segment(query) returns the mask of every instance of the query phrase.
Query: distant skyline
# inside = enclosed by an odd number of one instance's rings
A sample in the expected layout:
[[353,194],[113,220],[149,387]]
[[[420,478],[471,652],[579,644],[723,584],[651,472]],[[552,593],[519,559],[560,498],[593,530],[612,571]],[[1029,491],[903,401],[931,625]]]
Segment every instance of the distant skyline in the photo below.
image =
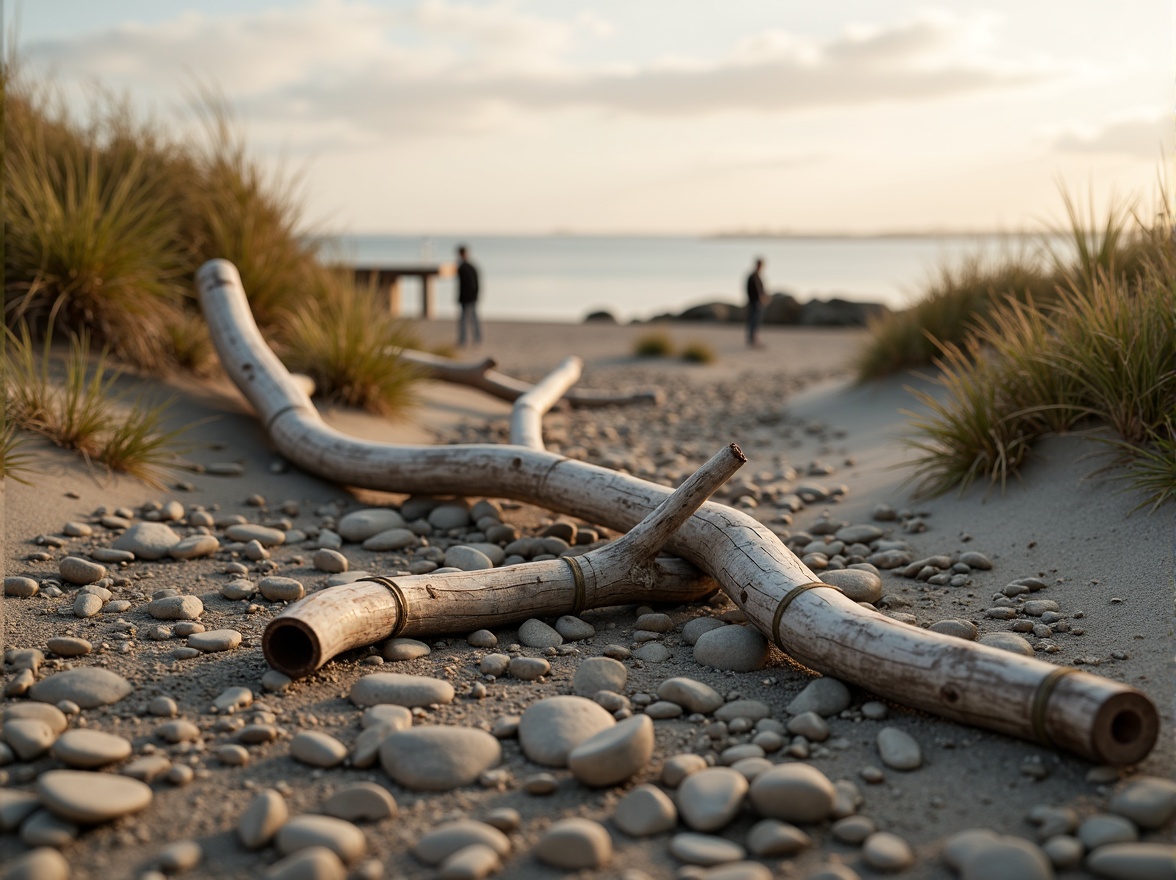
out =
[[1103,209],[1111,198],[1141,197],[1140,211],[1153,210],[1158,177],[1172,171],[1174,17],[1170,1],[1134,0],[1111,8],[1098,0],[981,0],[977,3],[849,0],[798,2],[662,0],[207,0],[196,4],[165,0],[4,0],[5,27],[16,32],[19,61],[36,77],[49,76],[82,108],[87,87],[97,82],[180,132],[193,116],[188,97],[198,85],[218,89],[234,110],[254,155],[269,168],[297,172],[311,228],[332,233],[471,234],[585,233],[710,234],[741,231],[805,233],[1040,229],[1063,219],[1060,188]]

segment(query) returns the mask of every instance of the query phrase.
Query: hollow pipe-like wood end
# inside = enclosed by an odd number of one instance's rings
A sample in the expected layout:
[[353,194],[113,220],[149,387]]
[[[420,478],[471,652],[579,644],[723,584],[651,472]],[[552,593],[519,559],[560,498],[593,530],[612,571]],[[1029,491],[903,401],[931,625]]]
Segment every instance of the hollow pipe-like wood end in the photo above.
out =
[[1145,758],[1155,745],[1160,727],[1157,707],[1144,693],[1134,690],[1126,690],[1110,697],[1099,708],[1093,720],[1090,741],[1094,759],[1110,765],[1123,766],[1137,763]]
[[279,616],[270,621],[263,634],[262,641],[263,654],[270,666],[292,678],[305,677],[320,668],[329,658],[324,657],[321,643],[314,628],[299,618],[292,616]]

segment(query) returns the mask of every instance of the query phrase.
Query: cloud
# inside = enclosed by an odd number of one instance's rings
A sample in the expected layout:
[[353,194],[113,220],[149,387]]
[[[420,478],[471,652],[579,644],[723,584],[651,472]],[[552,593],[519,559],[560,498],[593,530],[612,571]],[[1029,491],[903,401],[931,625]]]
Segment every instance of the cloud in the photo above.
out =
[[850,27],[837,36],[821,39],[780,30],[756,34],[714,57],[634,59],[618,67],[572,63],[577,47],[610,37],[610,24],[591,13],[564,20],[528,14],[505,2],[476,5],[449,0],[422,0],[409,9],[390,9],[362,0],[314,0],[296,8],[214,17],[192,12],[156,25],[129,24],[64,40],[46,41],[25,46],[26,57],[69,73],[85,73],[135,91],[154,91],[162,97],[193,77],[217,83],[249,119],[276,125],[311,124],[349,132],[354,143],[371,143],[386,136],[484,130],[511,120],[545,118],[554,112],[581,110],[642,117],[695,118],[730,112],[787,113],[805,109],[954,98],[983,91],[1020,88],[1056,77],[1060,70],[993,56],[984,45],[995,23],[990,19],[936,14],[894,24]]
[[1174,137],[1174,120],[1168,116],[1141,116],[1108,122],[1097,129],[1065,132],[1054,140],[1054,148],[1066,152],[1113,154],[1153,160],[1171,154]]

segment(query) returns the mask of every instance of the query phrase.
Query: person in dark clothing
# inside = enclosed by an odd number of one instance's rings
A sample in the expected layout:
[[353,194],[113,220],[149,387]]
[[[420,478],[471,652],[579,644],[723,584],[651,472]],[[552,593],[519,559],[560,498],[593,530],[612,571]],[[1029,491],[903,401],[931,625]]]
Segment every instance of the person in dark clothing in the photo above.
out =
[[477,268],[467,259],[467,246],[459,245],[456,251],[459,259],[457,268],[458,290],[458,300],[461,310],[459,322],[458,347],[465,346],[467,339],[467,329],[474,344],[481,344],[481,331],[476,309],[479,292],[479,278]]
[[759,328],[762,321],[763,311],[767,298],[761,273],[764,263],[763,258],[757,258],[753,270],[747,278],[746,289],[748,301],[747,310],[747,343],[749,347],[759,347],[760,343],[758,339]]

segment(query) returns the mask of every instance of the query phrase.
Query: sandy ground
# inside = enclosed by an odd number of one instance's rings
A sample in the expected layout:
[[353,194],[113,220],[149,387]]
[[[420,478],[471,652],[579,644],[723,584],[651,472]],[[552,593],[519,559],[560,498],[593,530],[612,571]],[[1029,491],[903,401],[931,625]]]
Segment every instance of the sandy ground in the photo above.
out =
[[[816,458],[836,466],[828,480],[850,488],[841,501],[805,508],[789,528],[802,530],[823,515],[865,523],[878,503],[919,511],[929,529],[904,537],[923,555],[978,549],[995,562],[967,588],[937,589],[884,573],[884,592],[902,597],[923,626],[950,616],[971,619],[983,633],[1007,629],[1008,623],[984,618],[992,594],[1017,577],[1036,575],[1083,635],[1059,634],[1053,663],[1075,664],[1138,687],[1152,697],[1164,718],[1159,740],[1149,758],[1127,774],[1176,775],[1173,733],[1173,523],[1171,511],[1131,512],[1138,499],[1093,479],[1092,443],[1076,437],[1055,439],[1038,449],[1024,479],[998,492],[916,501],[909,496],[901,409],[917,406],[903,385],[926,383],[914,376],[854,389],[844,369],[863,335],[858,331],[766,328],[763,349],[746,349],[740,327],[665,325],[678,345],[702,340],[717,353],[717,363],[703,367],[673,360],[639,361],[631,356],[633,340],[649,327],[490,323],[484,344],[470,356],[493,356],[505,373],[535,381],[571,353],[584,359],[583,387],[754,388],[759,418],[699,427],[700,435],[731,433],[749,457],[749,474],[784,460],[801,469]],[[138,752],[164,750],[197,768],[197,780],[183,788],[156,782],[154,803],[139,816],[88,830],[64,850],[77,877],[138,877],[170,841],[196,839],[205,848],[205,862],[186,877],[253,877],[276,858],[271,850],[249,853],[236,842],[232,829],[254,790],[286,782],[292,814],[312,811],[333,791],[351,781],[370,778],[393,789],[400,817],[366,828],[368,848],[390,877],[435,877],[406,850],[439,820],[510,805],[524,816],[504,877],[559,877],[527,854],[550,820],[580,814],[606,821],[621,790],[589,791],[561,770],[556,794],[527,796],[516,783],[541,768],[528,764],[511,741],[504,750],[516,784],[504,790],[473,788],[436,796],[402,791],[377,770],[311,770],[288,757],[288,738],[253,748],[248,768],[222,767],[208,752],[230,736],[207,711],[210,702],[229,685],[249,686],[287,732],[314,725],[352,743],[360,714],[345,698],[350,685],[365,671],[361,651],[341,658],[282,694],[263,693],[260,632],[277,608],[250,615],[218,596],[226,559],[133,564],[123,570],[141,596],[170,585],[205,599],[205,625],[239,628],[246,640],[236,651],[173,663],[169,654],[181,643],[135,640],[130,653],[118,654],[117,621],[104,614],[82,622],[71,615],[72,597],[5,600],[3,607],[6,648],[43,647],[52,635],[77,634],[108,648],[71,663],[108,665],[131,680],[137,691],[116,706],[84,712],[88,725],[132,738]],[[939,855],[948,834],[975,826],[1032,838],[1026,815],[1037,805],[1072,806],[1083,816],[1105,809],[1110,786],[1087,780],[1093,765],[1038,745],[959,725],[891,704],[888,721],[833,718],[833,735],[849,744],[812,761],[832,779],[854,779],[864,798],[860,812],[909,841],[918,859],[904,877],[951,877]],[[173,499],[255,521],[278,518],[286,501],[296,503],[295,528],[317,523],[327,504],[342,512],[372,503],[396,503],[403,497],[353,490],[284,468],[244,400],[226,383],[173,385],[176,423],[191,424],[189,459],[202,465],[237,461],[245,470],[240,478],[182,473],[187,489],[153,489],[133,480],[105,476],[54,450],[44,450],[35,485],[5,484],[5,575],[55,576],[57,558],[110,544],[115,535],[100,529],[57,550],[34,543],[39,535],[60,535],[66,521],[93,521],[95,512]],[[387,442],[444,442],[507,425],[509,406],[467,388],[428,383],[421,408],[396,423],[350,412],[323,410],[328,422],[354,435]],[[630,607],[584,614],[599,632],[576,656],[552,658],[553,674],[539,683],[500,679],[482,702],[462,698],[435,713],[440,723],[482,724],[567,688],[577,661],[611,642],[627,644],[635,615]],[[668,676],[686,675],[770,704],[777,718],[811,676],[775,650],[767,668],[753,673],[723,673],[694,664],[689,647],[672,632],[670,662],[631,666],[626,693],[652,692]],[[668,834],[637,841],[613,829],[614,862],[587,877],[615,877],[630,867],[668,878],[682,867],[667,852]],[[925,765],[909,774],[887,770],[884,783],[868,786],[858,774],[865,765],[879,765],[874,736],[886,724],[900,727],[920,741]],[[459,637],[439,643],[430,656],[382,668],[450,678],[461,695],[478,676],[474,651]],[[826,826],[809,829],[816,844],[796,857],[764,862],[780,877],[803,877],[832,859],[873,877],[856,848],[834,841]],[[168,693],[204,730],[204,745],[185,753],[152,737],[158,719],[142,715],[148,698]],[[636,781],[656,781],[663,758],[691,747],[699,731],[685,718],[658,722],[656,757]],[[326,576],[310,567],[311,550],[294,544],[274,551],[279,571],[316,588]],[[29,789],[35,774],[56,764],[45,758],[0,769],[5,785]],[[654,431],[664,412],[637,408],[598,416]],[[526,528],[551,520],[544,511],[524,507],[506,511],[506,520]],[[450,343],[453,324],[429,321],[418,328],[427,344]],[[0,835],[0,865],[24,851],[18,836]],[[352,568],[379,569],[380,560],[349,544]],[[121,618],[145,630],[152,622],[137,600]],[[715,608],[700,606],[667,609],[677,624]],[[571,416],[554,411],[544,430],[566,432]],[[748,815],[723,833],[741,841],[753,819]],[[498,630],[500,647],[516,641],[513,629]],[[1146,839],[1174,841],[1172,826]],[[812,434],[780,427],[824,424]],[[29,555],[49,550],[51,560],[33,562]],[[255,494],[265,499],[264,509],[246,503]],[[855,691],[855,707],[871,696]],[[1060,876],[1088,877],[1078,868]]]

